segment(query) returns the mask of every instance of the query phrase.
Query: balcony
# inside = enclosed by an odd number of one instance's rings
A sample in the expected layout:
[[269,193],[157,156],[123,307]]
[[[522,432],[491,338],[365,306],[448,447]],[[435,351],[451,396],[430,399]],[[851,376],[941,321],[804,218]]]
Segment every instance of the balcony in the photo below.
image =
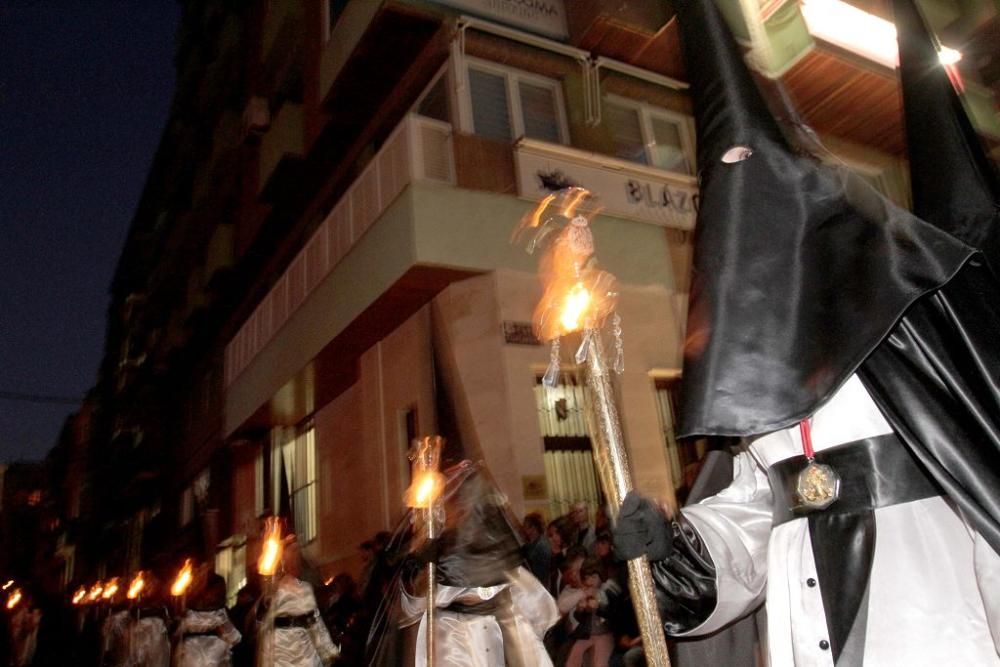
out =
[[347,255],[376,219],[380,217],[407,185],[418,181],[447,184],[455,184],[450,124],[410,114],[393,132],[373,159],[334,207],[303,249],[226,348],[226,386],[230,385],[332,270]]

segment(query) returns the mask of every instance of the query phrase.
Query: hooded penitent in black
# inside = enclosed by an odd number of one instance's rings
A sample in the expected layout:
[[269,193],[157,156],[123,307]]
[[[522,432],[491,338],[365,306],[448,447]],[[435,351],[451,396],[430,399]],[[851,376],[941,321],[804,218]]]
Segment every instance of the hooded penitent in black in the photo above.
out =
[[[1000,552],[1000,320],[994,278],[967,235],[959,239],[947,225],[934,226],[892,205],[851,174],[825,167],[791,149],[747,71],[740,52],[711,0],[675,1],[698,129],[698,165],[701,188],[681,401],[681,435],[756,436],[788,428],[814,413],[853,373],[857,373],[898,436],[904,456],[917,460],[916,476],[927,475],[955,501],[971,524]],[[811,539],[835,661],[840,658],[856,620],[864,619],[866,584],[874,550],[875,530],[872,510],[842,513],[834,511],[809,515]],[[852,636],[850,645],[864,647],[864,622],[859,623],[862,637]],[[665,575],[657,580],[661,592],[672,590]],[[653,576],[670,572],[665,560]],[[892,480],[893,469],[876,474]],[[866,471],[843,469],[845,477]],[[935,169],[960,168],[938,162]]]

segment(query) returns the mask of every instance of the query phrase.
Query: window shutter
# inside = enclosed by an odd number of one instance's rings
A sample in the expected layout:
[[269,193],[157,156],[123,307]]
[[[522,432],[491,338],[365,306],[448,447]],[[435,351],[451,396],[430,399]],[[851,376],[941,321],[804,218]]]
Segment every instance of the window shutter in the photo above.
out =
[[616,156],[623,159],[643,164],[648,164],[642,133],[640,117],[637,110],[611,103],[607,103],[604,116],[613,136]]
[[531,84],[521,81],[519,85],[519,91],[525,136],[554,143],[561,143],[555,93],[551,88]]
[[507,101],[506,83],[504,77],[470,67],[468,71],[471,101],[473,109],[473,118],[474,132],[479,136],[510,143],[512,134]]

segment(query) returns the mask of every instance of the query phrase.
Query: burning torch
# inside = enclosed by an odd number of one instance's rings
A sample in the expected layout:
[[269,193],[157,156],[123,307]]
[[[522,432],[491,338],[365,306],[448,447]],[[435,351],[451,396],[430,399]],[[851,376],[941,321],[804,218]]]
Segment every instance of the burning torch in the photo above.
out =
[[[444,477],[440,472],[440,454],[444,439],[439,436],[428,436],[414,442],[410,457],[413,462],[412,482],[405,495],[405,503],[411,508],[424,510],[426,537],[429,542],[437,537],[437,522],[443,518],[437,515],[442,513],[437,505],[437,501],[444,487]],[[434,642],[435,627],[436,573],[436,565],[432,559],[427,565],[426,600],[426,664],[433,667],[435,659]]]
[[186,597],[187,591],[193,580],[193,564],[192,559],[188,558],[184,563],[173,582],[170,590],[171,596],[179,600],[180,609],[181,613],[186,612]]
[[[551,344],[549,366],[543,379],[545,385],[553,387],[558,383],[560,371],[560,341],[567,335],[580,334],[580,343],[575,354],[575,362],[586,367],[587,384],[591,395],[587,405],[587,415],[597,469],[606,495],[617,508],[633,485],[610,373],[624,371],[621,322],[616,310],[618,295],[617,281],[613,275],[598,268],[590,222],[601,210],[596,198],[584,188],[570,187],[548,196],[521,223],[515,233],[515,240],[528,235],[528,253],[544,246],[539,273],[544,288],[543,297],[535,309],[533,321],[536,337]],[[653,665],[669,667],[670,663],[648,560],[641,557],[628,561],[629,583],[647,659]],[[601,330],[610,317],[615,349],[611,369],[605,354]]]
[[20,588],[14,588],[10,594],[6,603],[6,609],[13,610],[21,601],[23,596]]

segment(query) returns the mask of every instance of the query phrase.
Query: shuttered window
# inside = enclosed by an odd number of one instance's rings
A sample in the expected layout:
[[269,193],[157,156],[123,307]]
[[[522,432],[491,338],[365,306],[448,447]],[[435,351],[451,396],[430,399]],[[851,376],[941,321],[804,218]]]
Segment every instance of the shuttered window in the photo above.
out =
[[604,121],[612,137],[615,156],[625,160],[655,167],[662,170],[685,174],[693,174],[693,152],[694,146],[691,129],[691,118],[646,104],[609,95],[606,99],[603,113]]
[[512,138],[505,77],[477,69],[469,68],[469,85],[472,104],[474,129],[477,135],[500,141],[508,141]]
[[565,143],[567,135],[560,86],[557,81],[479,61],[470,58],[468,77],[469,105],[471,109],[472,131],[477,135],[506,143],[522,137],[555,143]]

